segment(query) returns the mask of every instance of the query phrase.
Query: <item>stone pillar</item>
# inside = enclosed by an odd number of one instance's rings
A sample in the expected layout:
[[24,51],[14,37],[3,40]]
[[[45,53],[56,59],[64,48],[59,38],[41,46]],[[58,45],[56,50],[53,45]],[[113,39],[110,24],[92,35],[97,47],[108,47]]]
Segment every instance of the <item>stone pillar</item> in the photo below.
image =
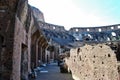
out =
[[35,56],[36,54],[36,60],[35,58],[36,64],[36,68],[38,65],[38,42],[36,42],[36,52]]
[[46,49],[42,48],[43,49],[42,54],[42,62],[45,63],[45,50]]
[[41,46],[40,48],[41,50],[40,55],[40,59],[42,63],[42,54],[43,50]]
[[48,63],[49,63],[50,59],[50,55],[48,50],[47,49],[46,47],[45,52],[45,62]]
[[54,51],[50,53],[52,53],[52,59],[54,62]]
[[38,45],[38,66],[40,66],[41,62],[41,47],[42,46]]

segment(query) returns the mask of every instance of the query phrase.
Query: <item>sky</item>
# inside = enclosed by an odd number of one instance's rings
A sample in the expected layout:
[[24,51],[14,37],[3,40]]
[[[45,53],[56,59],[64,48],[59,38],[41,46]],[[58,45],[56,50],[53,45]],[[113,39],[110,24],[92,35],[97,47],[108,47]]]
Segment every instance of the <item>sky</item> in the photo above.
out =
[[48,23],[56,24],[57,25],[61,25],[65,27],[65,29],[69,30],[72,27],[94,27],[108,25],[116,24],[120,24],[120,0],[28,0],[30,5],[37,7],[41,11],[43,12],[45,20]]

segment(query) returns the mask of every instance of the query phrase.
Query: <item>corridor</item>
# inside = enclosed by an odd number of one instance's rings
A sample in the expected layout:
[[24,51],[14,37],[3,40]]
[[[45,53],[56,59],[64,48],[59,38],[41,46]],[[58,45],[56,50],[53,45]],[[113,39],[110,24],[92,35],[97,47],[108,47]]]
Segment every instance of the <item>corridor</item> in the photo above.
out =
[[38,73],[37,78],[36,80],[73,80],[72,77],[72,75],[67,73],[60,73],[60,70],[56,63],[50,63],[52,64],[48,64],[45,68],[44,66]]

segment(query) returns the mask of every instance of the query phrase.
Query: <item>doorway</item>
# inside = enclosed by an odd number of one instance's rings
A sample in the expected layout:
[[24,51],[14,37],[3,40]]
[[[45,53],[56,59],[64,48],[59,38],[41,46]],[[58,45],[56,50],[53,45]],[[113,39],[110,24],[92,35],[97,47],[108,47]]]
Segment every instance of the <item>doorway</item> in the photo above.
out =
[[24,44],[22,44],[21,49],[21,80],[27,80],[28,76],[28,57],[27,46]]

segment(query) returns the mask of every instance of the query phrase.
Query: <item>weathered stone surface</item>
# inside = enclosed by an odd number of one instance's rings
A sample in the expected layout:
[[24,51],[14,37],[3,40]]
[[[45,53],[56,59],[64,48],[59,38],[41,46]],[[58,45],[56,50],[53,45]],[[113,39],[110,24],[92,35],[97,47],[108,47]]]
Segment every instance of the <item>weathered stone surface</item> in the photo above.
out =
[[45,22],[43,13],[38,9],[34,7],[31,7],[33,12],[33,14],[37,21],[40,21]]
[[12,62],[13,54],[13,48],[14,44],[13,46],[14,40],[14,32],[15,18],[16,8],[19,0],[10,0],[8,1],[4,0],[0,0],[0,80],[10,80],[12,76],[12,74],[11,76],[12,72],[13,66],[12,68],[13,60]]
[[111,47],[101,44],[97,44],[99,45],[89,46],[91,45],[86,45],[83,47],[81,47],[77,49],[71,49],[70,53],[70,57],[68,58],[66,58],[66,62],[68,66],[71,71],[74,78],[76,78],[76,80],[117,80],[118,78],[117,63],[116,55],[115,54],[110,48]]

